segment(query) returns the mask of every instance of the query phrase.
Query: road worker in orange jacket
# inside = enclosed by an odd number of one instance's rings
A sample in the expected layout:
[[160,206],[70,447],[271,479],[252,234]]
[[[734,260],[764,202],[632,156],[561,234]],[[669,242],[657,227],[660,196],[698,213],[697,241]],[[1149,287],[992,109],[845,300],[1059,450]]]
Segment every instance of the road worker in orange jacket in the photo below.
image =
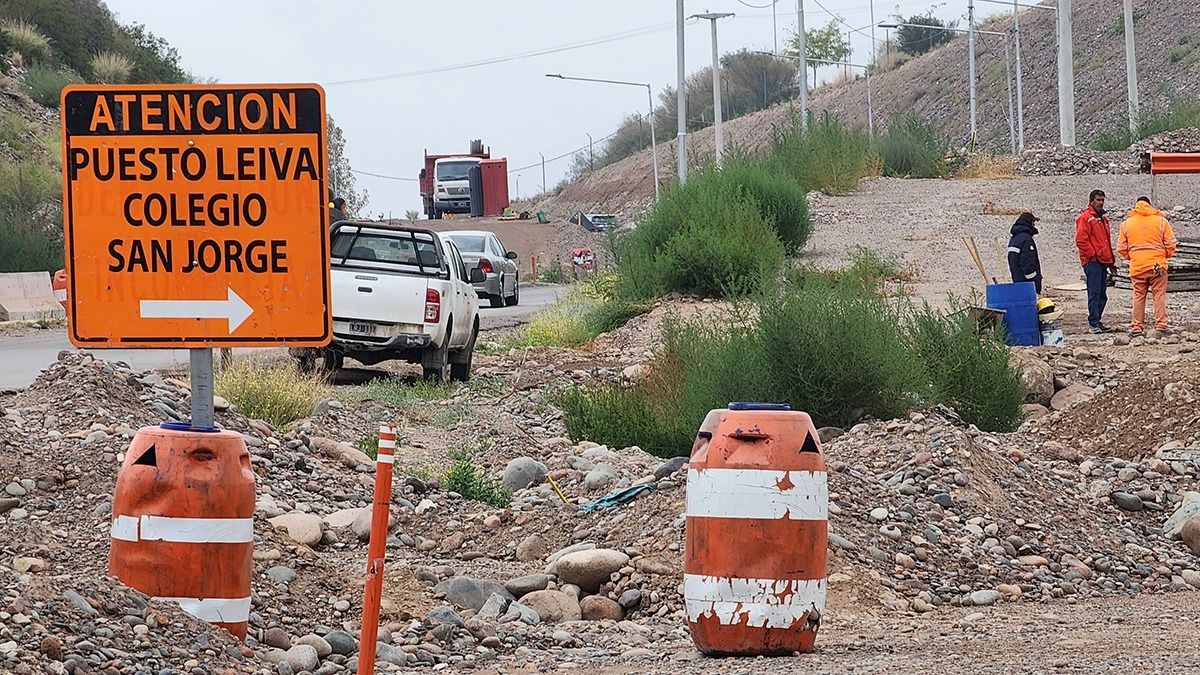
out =
[[1153,294],[1155,327],[1159,333],[1166,333],[1169,329],[1166,301],[1166,294],[1168,279],[1168,259],[1173,257],[1178,243],[1170,224],[1161,211],[1153,207],[1148,197],[1140,197],[1128,218],[1119,226],[1118,253],[1130,263],[1130,274],[1133,290],[1133,306],[1131,328],[1131,335],[1135,337],[1143,335],[1144,329],[1146,297],[1148,291]]

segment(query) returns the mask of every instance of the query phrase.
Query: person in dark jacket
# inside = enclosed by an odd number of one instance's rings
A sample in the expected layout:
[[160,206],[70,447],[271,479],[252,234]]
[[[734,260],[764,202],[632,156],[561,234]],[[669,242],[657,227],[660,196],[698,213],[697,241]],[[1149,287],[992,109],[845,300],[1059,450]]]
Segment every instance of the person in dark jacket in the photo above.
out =
[[340,197],[332,199],[329,205],[328,218],[328,223],[330,227],[337,223],[347,219],[344,209],[345,205],[345,200]]
[[1013,282],[1034,282],[1039,296],[1042,291],[1042,275],[1038,253],[1033,237],[1038,234],[1036,222],[1041,220],[1029,212],[1023,212],[1011,228],[1012,236],[1009,242],[1007,258]]

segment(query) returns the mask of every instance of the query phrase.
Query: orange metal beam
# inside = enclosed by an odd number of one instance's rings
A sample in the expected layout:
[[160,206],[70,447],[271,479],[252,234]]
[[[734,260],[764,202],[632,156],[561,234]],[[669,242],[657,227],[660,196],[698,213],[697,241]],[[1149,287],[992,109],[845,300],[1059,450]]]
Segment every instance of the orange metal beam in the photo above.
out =
[[1151,153],[1151,175],[1176,174],[1200,174],[1200,153]]

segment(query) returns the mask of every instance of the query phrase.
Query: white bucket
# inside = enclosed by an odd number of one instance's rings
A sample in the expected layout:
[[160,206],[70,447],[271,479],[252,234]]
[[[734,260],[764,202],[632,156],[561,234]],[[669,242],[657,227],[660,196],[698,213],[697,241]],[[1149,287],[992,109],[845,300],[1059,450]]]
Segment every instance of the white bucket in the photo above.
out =
[[1040,327],[1042,342],[1042,346],[1063,346],[1065,342],[1064,334],[1061,328],[1061,323],[1057,321],[1052,322],[1040,322]]

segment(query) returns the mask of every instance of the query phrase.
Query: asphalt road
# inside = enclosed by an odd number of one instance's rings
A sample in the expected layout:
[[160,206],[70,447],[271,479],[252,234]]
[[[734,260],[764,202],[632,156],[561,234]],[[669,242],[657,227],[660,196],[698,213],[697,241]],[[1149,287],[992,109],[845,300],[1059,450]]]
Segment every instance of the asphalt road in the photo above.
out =
[[[7,337],[0,335],[0,390],[22,389],[32,383],[42,369],[55,362],[60,351],[74,349],[67,337],[65,328],[47,331],[38,331],[31,335]],[[539,309],[555,302],[566,290],[561,286],[523,286],[521,290],[521,304],[515,307],[491,308],[485,305],[481,312],[481,327],[485,330],[492,330],[520,325]],[[189,358],[187,350],[159,350],[127,349],[123,350],[88,350],[100,358],[124,361],[141,370],[187,366]],[[256,350],[236,350],[246,354]]]

